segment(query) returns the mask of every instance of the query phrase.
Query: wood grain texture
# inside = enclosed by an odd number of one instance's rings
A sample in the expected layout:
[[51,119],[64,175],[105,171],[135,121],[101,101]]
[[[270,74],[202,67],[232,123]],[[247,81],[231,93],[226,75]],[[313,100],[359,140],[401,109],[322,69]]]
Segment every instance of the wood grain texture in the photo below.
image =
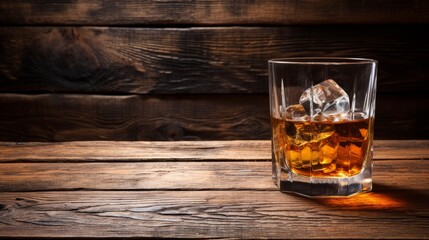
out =
[[24,95],[6,94],[0,96],[0,140],[11,139],[15,141],[27,141],[31,139],[38,141],[102,140],[187,140],[240,139],[246,138],[253,139],[269,139],[269,121],[268,98],[263,95],[205,95],[159,96],[138,96],[64,95],[58,94]]
[[73,190],[79,189],[94,190],[112,190],[116,189],[129,190],[216,190],[238,190],[242,189],[263,190],[272,190],[276,189],[271,179],[271,162],[164,162],[128,163],[34,163],[2,163],[0,171],[0,192],[13,191]]
[[230,1],[225,0],[221,1],[210,0],[186,1],[169,0],[165,1],[140,1],[130,0],[118,2],[112,1],[81,0],[77,1],[27,0],[16,1],[10,0],[3,0],[0,4],[0,24],[32,24],[111,25],[155,24],[160,25],[218,25],[277,24],[339,24],[350,23],[354,24],[361,23],[429,23],[429,4],[423,0],[397,0],[393,1],[385,0],[368,1],[360,0],[333,0],[327,2],[314,0],[297,1],[289,0],[278,1],[274,0]]
[[[29,142],[25,143],[7,142],[0,142],[0,162],[78,162],[138,162],[155,161],[159,162],[170,161],[270,161],[271,157],[271,141],[267,140],[238,140],[234,141],[143,141],[93,141],[71,142]],[[429,140],[376,140],[374,143],[374,157],[377,161],[384,160],[429,160]]]
[[0,197],[1,208],[0,213],[0,236],[29,237],[90,237],[94,238],[107,237],[131,237],[200,238],[281,239],[335,239],[339,237],[353,239],[425,239],[429,233],[429,225],[427,218],[429,214],[427,189],[424,193],[387,187],[387,189],[351,198],[333,199],[310,199],[273,191],[153,191],[149,192],[109,191],[85,192],[87,191],[58,192],[3,193]]
[[336,26],[322,26],[262,27],[210,27],[188,28],[116,28],[94,27],[0,27],[0,92],[40,93],[45,92],[68,93],[172,94],[185,93],[268,93],[267,60],[280,57],[321,56],[364,57],[378,59],[379,65],[378,93],[424,93],[429,87],[427,71],[429,67],[427,59],[429,52],[429,36],[422,31],[427,25],[382,25],[370,26],[366,25]]
[[[151,161],[247,161],[266,161],[271,159],[271,142],[267,140],[236,140],[234,141],[123,141],[91,141],[69,142],[30,142],[26,143],[4,142],[0,142],[0,162],[50,162],[54,161],[69,162],[112,162],[123,161],[128,162]],[[409,147],[409,150],[417,150],[416,153],[404,152],[403,157],[412,155],[421,157],[425,156],[429,158],[429,150],[425,152],[425,150],[414,148],[414,144],[404,141],[404,145]],[[411,141],[414,143],[422,143],[419,145],[429,145],[429,141]],[[392,141],[381,141],[388,143]]]
[[[377,149],[385,149],[387,157],[394,158],[395,153],[404,154],[405,159],[374,160],[374,187],[372,192],[348,198],[312,199],[278,192],[270,179],[271,165],[270,161],[250,161],[240,158],[243,149],[251,149],[269,145],[269,141],[172,142],[169,149],[165,142],[154,142],[152,147],[159,147],[160,152],[182,153],[191,158],[203,149],[207,149],[207,160],[173,159],[167,161],[157,162],[153,156],[159,155],[156,150],[147,152],[149,162],[125,162],[123,154],[118,154],[116,162],[87,162],[86,155],[104,156],[102,151],[90,153],[92,144],[93,149],[141,147],[150,143],[121,142],[15,143],[1,143],[0,150],[19,151],[33,151],[35,162],[40,154],[54,159],[56,153],[58,162],[0,163],[0,238],[140,238],[144,237],[175,238],[187,238],[302,239],[316,238],[383,239],[425,239],[429,233],[429,208],[427,204],[429,197],[429,162],[422,160],[405,160],[414,158],[416,152],[420,152],[427,159],[427,141],[376,141]],[[82,159],[71,162],[62,162],[62,155],[68,156],[82,153]],[[226,159],[232,154],[231,160],[213,161],[217,149]],[[60,150],[49,153],[47,146]],[[8,156],[8,151],[1,151],[0,156]],[[130,149],[130,155],[138,153]],[[13,148],[26,145],[27,148]]]
[[[270,139],[269,107],[268,96],[264,94],[229,94],[156,96],[146,95],[115,96],[109,95],[49,94],[32,95],[20,94],[0,94],[0,141],[68,141],[91,140],[215,140]],[[424,95],[399,96],[378,94],[377,101],[375,131],[375,139],[427,139],[429,135],[429,122],[425,120],[425,113],[429,111],[429,106]]]
[[[276,188],[271,178],[271,161],[259,162],[247,162],[243,161],[229,162],[200,162],[166,162],[90,163],[1,163],[0,174],[0,192],[19,191],[74,190],[78,189],[91,190],[113,190],[117,189],[126,190],[262,190],[275,190]],[[374,162],[374,171],[373,182],[393,187],[417,190],[428,190],[429,182],[429,161],[415,160],[386,160]]]
[[384,95],[377,92],[375,124],[375,138],[384,139],[429,139],[429,121],[427,121],[426,113],[429,112],[429,106],[427,103],[427,96],[424,94],[412,94],[408,95],[390,94]]

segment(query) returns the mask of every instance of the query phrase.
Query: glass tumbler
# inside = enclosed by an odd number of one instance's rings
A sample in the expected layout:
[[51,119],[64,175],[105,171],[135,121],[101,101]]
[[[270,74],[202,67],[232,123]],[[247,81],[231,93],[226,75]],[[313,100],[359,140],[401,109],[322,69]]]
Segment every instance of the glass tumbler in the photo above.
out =
[[372,160],[377,72],[377,61],[371,59],[351,58],[284,58],[269,60],[269,88],[272,135],[272,166],[273,180],[281,192],[290,192],[312,197],[335,196],[347,196],[372,190]]

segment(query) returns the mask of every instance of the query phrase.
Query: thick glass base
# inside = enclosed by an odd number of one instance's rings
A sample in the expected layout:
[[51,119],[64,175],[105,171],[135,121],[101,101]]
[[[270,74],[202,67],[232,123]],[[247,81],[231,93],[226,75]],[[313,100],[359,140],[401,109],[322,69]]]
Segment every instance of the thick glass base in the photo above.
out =
[[352,177],[340,178],[325,178],[311,177],[299,175],[292,172],[281,172],[281,178],[277,183],[278,187],[281,192],[292,192],[301,195],[312,197],[345,197],[360,193],[371,191],[372,187],[372,167],[368,167],[360,173]]

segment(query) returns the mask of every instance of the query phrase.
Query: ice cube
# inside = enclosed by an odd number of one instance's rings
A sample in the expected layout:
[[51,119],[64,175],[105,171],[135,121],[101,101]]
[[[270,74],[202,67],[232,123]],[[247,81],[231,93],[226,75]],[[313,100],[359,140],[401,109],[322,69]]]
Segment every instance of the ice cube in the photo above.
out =
[[317,143],[332,136],[335,132],[335,128],[334,128],[333,124],[317,124],[310,122],[286,122],[285,127],[285,131],[287,138],[288,143],[294,145],[299,146],[303,146],[309,143]]
[[328,79],[308,89],[302,94],[300,98],[299,103],[305,108],[306,112],[313,116],[318,114],[329,115],[339,114],[343,113],[347,113],[350,109],[350,102],[349,97],[345,91],[332,79]]
[[349,113],[345,112],[346,113],[335,114],[331,114],[317,113],[317,114],[313,116],[313,120],[316,121],[329,121],[333,122],[345,120],[349,119]]
[[303,106],[299,104],[294,104],[296,105],[291,105],[283,110],[282,115],[284,118],[292,120],[309,120],[309,116]]

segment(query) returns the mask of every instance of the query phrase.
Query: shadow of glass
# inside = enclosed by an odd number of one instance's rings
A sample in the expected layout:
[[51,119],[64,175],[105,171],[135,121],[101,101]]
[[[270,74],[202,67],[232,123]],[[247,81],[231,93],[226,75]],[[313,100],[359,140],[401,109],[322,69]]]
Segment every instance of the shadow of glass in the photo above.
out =
[[428,211],[429,193],[425,190],[407,189],[397,188],[381,184],[374,183],[372,192],[360,194],[344,198],[314,198],[310,200],[327,207],[331,207],[336,209],[351,210],[366,210],[364,211],[372,210],[413,211],[413,210],[421,212],[423,210]]

